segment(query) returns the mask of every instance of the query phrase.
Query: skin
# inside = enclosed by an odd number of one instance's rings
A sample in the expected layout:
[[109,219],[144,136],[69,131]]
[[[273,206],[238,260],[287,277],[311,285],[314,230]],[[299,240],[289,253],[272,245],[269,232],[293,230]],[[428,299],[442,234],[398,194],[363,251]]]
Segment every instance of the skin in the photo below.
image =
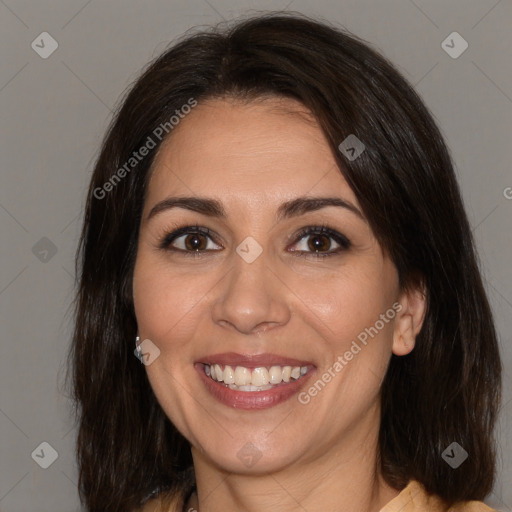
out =
[[[361,211],[358,201],[338,169],[319,125],[300,104],[291,99],[267,98],[249,102],[220,98],[201,103],[175,128],[155,159],[142,217],[133,284],[135,310],[141,339],[149,338],[160,350],[160,356],[146,368],[153,391],[168,417],[191,443],[198,492],[187,505],[202,511],[240,510],[319,511],[378,511],[400,492],[384,483],[377,460],[381,385],[392,353],[401,356],[411,351],[423,320],[426,300],[419,290],[400,291],[396,267],[383,252],[366,220],[345,208],[330,206],[277,222],[275,215],[280,204],[300,196],[342,198]],[[233,409],[212,398],[192,365],[203,355],[226,352],[255,353],[269,352],[309,361],[317,366],[311,384],[334,364],[363,330],[373,324],[396,302],[402,309],[306,406],[294,397],[276,406],[258,411]],[[197,257],[159,247],[164,236],[178,227],[197,224],[209,228],[216,239],[202,238],[205,250]],[[309,242],[316,236],[295,237],[302,227],[324,224],[349,238],[351,247],[330,257],[316,258]],[[180,208],[166,209],[148,219],[149,212],[159,202],[170,196],[200,196],[221,200],[227,215],[224,220]],[[234,249],[250,235],[264,250],[250,265]],[[261,458],[248,468],[236,453],[250,441]],[[322,250],[333,251],[339,246],[332,238],[320,236]],[[186,235],[173,243],[183,249]]]

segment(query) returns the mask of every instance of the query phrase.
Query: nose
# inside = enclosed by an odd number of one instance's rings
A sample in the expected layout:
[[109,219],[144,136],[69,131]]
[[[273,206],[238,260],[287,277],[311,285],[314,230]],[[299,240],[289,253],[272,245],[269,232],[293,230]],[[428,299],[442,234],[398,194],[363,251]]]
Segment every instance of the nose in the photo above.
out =
[[233,257],[234,262],[233,267],[216,288],[217,295],[212,303],[212,319],[216,324],[233,329],[244,334],[260,333],[279,326],[285,325],[290,319],[290,310],[286,299],[287,289],[268,265],[264,252],[254,261],[249,264],[235,253]]

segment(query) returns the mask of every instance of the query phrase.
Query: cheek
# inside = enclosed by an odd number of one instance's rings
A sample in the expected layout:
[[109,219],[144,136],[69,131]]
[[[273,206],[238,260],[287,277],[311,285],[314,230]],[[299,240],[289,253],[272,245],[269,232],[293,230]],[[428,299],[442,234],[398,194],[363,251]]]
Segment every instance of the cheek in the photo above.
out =
[[186,423],[187,411],[190,407],[190,396],[195,393],[183,391],[188,389],[194,370],[190,363],[191,341],[198,326],[200,303],[208,289],[207,284],[194,278],[171,272],[155,259],[142,254],[136,263],[133,280],[133,293],[136,318],[141,339],[149,339],[160,349],[160,356],[150,365],[146,366],[148,379],[158,401],[175,426],[182,432],[189,433],[194,430]]
[[379,337],[391,337],[393,324],[391,320],[381,325],[380,315],[385,313],[391,306],[395,296],[393,292],[394,286],[390,287],[389,278],[384,272],[372,271],[365,271],[364,267],[356,268],[347,266],[339,271],[315,280],[304,278],[296,279],[293,289],[303,306],[304,314],[309,317],[309,321],[315,324],[317,329],[323,333],[324,340],[328,341],[338,351],[342,350],[360,335],[364,339],[364,333],[378,322]]
[[174,339],[177,344],[180,339],[186,339],[186,335],[183,330],[192,326],[190,319],[195,313],[194,309],[198,306],[208,289],[207,282],[192,278],[188,278],[171,271],[157,262],[143,256],[137,261],[134,272],[133,287],[134,307],[140,336],[148,338],[165,348],[170,338]]

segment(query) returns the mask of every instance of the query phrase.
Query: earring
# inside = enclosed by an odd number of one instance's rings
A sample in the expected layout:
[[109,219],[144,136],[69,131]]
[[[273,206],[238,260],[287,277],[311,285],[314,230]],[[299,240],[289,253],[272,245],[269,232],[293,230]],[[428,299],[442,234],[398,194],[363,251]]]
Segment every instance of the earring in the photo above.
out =
[[141,361],[142,361],[142,349],[140,345],[140,337],[138,336],[136,336],[135,343],[136,343],[136,347],[134,352],[137,358]]

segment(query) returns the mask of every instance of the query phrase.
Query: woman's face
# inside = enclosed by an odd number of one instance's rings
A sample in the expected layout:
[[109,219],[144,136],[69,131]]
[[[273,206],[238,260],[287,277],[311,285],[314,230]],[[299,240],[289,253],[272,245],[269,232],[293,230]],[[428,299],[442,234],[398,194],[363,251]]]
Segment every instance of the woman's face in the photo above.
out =
[[408,330],[406,296],[400,293],[396,268],[383,253],[361,211],[357,199],[343,177],[317,123],[292,100],[274,98],[247,103],[218,99],[201,103],[179,123],[156,157],[143,212],[133,284],[136,317],[140,336],[158,355],[146,368],[152,388],[165,413],[192,445],[194,456],[231,472],[268,472],[295,463],[308,463],[345,446],[355,447],[378,428],[380,387],[392,352],[401,355],[413,349],[413,338],[402,333]]

